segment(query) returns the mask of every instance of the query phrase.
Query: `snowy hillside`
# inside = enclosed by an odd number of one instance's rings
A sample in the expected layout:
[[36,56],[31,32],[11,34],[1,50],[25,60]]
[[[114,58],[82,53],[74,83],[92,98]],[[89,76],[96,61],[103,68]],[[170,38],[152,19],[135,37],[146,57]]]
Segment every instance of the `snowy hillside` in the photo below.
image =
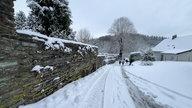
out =
[[73,82],[67,85],[53,94],[42,100],[36,103],[29,105],[25,106],[21,106],[18,108],[81,108],[192,108],[192,87],[191,83],[192,72],[191,74],[192,67],[192,63],[182,62],[154,62],[152,66],[141,66],[139,62],[134,63],[133,66],[128,66],[126,63],[124,66],[120,66],[117,62],[115,64],[103,66],[95,72],[86,77]]
[[[155,37],[149,36],[138,34],[127,34],[127,35],[123,37],[124,48],[122,49],[124,49],[124,53],[127,54],[134,51],[143,50],[151,48],[155,46],[165,38],[161,37]],[[119,52],[119,46],[118,37],[116,36],[102,36],[104,37],[99,37],[101,38],[91,40],[89,43],[95,45],[99,47],[99,52],[102,53],[113,53],[118,54]]]

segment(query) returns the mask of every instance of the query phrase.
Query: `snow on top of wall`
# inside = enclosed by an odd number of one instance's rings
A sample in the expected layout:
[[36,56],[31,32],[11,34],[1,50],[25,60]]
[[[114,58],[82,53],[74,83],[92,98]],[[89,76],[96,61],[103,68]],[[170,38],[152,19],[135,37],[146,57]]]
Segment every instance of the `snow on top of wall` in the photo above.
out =
[[57,77],[52,80],[56,81],[54,80],[59,80],[60,78],[61,77]]
[[45,42],[46,48],[44,49],[54,49],[52,50],[57,49],[62,49],[66,52],[70,52],[69,53],[73,50],[69,48],[64,45],[66,43],[76,44],[86,46],[87,49],[90,49],[90,47],[92,51],[92,48],[99,48],[96,46],[87,44],[79,42],[68,40],[58,38],[50,37],[47,36],[36,32],[34,32],[30,30],[17,30],[17,33],[26,34],[33,37],[34,40],[36,40],[40,41]]
[[34,32],[30,30],[17,30],[17,33],[26,34],[32,36],[36,36],[50,40],[61,41],[59,42],[69,43],[83,45],[91,47],[94,47],[99,48],[96,46],[92,45],[79,42],[68,40],[58,38],[50,37],[47,36],[36,32]]
[[53,71],[53,68],[55,67],[51,66],[45,66],[45,67],[38,65],[37,65],[33,67],[31,71],[34,72],[42,73],[41,72],[41,70],[45,69],[49,69],[49,70]]
[[184,50],[188,49],[192,49],[192,35],[188,36],[178,37],[174,39],[166,39],[161,42],[156,46],[153,48],[153,51],[159,51],[161,52],[170,50],[179,49],[186,49]]

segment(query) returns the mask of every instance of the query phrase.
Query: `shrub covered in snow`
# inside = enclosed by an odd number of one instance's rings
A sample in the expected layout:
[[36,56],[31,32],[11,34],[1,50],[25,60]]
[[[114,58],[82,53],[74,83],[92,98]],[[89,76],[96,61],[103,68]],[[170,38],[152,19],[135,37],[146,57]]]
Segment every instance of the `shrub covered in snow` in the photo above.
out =
[[141,65],[147,65],[148,66],[153,65],[152,61],[155,61],[155,56],[154,58],[152,50],[149,50],[145,52],[144,53],[142,56],[142,60]]
[[155,56],[154,58],[152,50],[149,50],[145,52],[144,53],[142,57],[142,61],[155,61]]

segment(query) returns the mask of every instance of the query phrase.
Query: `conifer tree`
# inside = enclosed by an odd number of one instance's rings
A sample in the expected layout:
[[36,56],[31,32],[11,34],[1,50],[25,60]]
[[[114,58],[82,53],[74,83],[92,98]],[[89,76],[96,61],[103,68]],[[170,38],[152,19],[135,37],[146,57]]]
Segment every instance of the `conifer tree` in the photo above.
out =
[[38,26],[37,17],[31,14],[30,13],[26,20],[26,24],[25,29],[31,30],[37,32],[38,30]]
[[68,4],[69,4],[67,0],[27,0],[28,6],[29,7],[31,8],[31,13],[36,19],[37,17],[35,24],[37,27],[36,26],[36,31],[51,37],[55,37],[67,39],[75,38],[70,34],[72,34],[72,30],[70,27],[70,26],[72,23],[71,16],[71,12],[68,6]]
[[15,20],[15,22],[14,22],[16,26],[16,29],[24,29],[26,25],[25,26],[26,22],[26,17],[23,11],[18,11],[20,12],[16,13]]

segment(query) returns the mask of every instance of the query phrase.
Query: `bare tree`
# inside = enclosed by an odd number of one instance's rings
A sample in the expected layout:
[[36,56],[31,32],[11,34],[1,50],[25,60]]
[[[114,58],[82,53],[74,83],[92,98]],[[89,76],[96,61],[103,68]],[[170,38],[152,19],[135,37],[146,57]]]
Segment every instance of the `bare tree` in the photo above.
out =
[[136,33],[136,31],[132,22],[126,17],[121,17],[115,20],[114,21],[111,27],[108,32],[111,34],[118,36],[122,34],[132,33]]
[[108,32],[113,35],[116,36],[118,36],[119,48],[119,59],[122,59],[123,51],[123,45],[124,43],[123,38],[126,34],[131,33],[136,33],[136,31],[132,22],[126,17],[121,17],[115,20],[114,21],[111,27]]
[[90,31],[84,28],[85,29],[81,29],[77,32],[76,39],[77,41],[85,43],[89,42],[92,37]]

